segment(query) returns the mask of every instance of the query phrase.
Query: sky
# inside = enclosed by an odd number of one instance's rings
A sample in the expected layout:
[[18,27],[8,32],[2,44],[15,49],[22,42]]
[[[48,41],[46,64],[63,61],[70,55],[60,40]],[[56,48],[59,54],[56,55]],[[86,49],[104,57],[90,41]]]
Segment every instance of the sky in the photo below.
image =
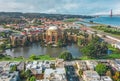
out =
[[60,14],[66,14],[83,15],[99,15],[110,14],[110,10],[112,9],[113,10],[113,14],[120,14],[120,0],[0,0],[0,12],[21,12],[25,13],[29,12],[34,13],[43,13]]

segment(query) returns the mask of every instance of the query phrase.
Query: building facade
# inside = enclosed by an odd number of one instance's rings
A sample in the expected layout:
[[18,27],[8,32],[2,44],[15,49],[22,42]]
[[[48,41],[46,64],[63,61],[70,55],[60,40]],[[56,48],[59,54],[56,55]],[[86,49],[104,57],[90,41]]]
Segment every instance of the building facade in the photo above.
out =
[[55,43],[56,44],[60,38],[61,40],[63,36],[62,37],[63,33],[62,35],[62,30],[59,28],[55,26],[50,26],[46,31],[46,42],[49,43]]

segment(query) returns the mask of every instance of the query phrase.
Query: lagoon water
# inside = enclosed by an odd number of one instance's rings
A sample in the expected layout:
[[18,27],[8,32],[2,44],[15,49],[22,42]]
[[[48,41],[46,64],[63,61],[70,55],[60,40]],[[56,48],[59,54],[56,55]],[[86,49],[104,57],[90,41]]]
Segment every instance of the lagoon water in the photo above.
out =
[[79,47],[75,44],[73,44],[69,46],[58,48],[45,47],[41,47],[38,43],[35,43],[30,46],[26,47],[19,47],[11,49],[7,49],[5,52],[6,54],[12,56],[13,57],[17,57],[22,56],[26,58],[27,58],[32,54],[39,55],[43,55],[48,54],[53,57],[58,57],[59,55],[62,51],[66,51],[66,50],[72,53],[73,57],[80,57],[81,56],[81,52],[79,51]]
[[107,16],[101,16],[99,17],[94,18],[85,20],[87,21],[91,21],[90,20],[97,23],[109,25],[117,27],[120,27],[120,16],[111,16],[113,17]]

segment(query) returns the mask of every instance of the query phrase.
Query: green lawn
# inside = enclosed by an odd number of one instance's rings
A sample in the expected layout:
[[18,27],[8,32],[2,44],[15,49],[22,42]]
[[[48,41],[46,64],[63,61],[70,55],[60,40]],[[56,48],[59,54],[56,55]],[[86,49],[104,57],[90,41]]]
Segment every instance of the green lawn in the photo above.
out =
[[66,22],[74,22],[78,20],[79,19],[74,18],[70,18],[63,21]]
[[[1,55],[0,57],[0,61],[34,61],[32,59],[28,58],[19,57],[13,58],[9,56],[5,56]],[[48,55],[39,55],[38,57],[37,55],[35,60],[55,60],[55,58],[53,58]]]
[[39,60],[54,60],[56,59],[51,57],[48,55],[39,55]]
[[[101,57],[101,59],[120,59],[120,54],[111,54]],[[83,57],[79,57],[81,58],[77,60],[100,60],[96,58],[90,58],[86,56],[81,56]]]
[[97,60],[94,58],[90,58],[87,56],[82,56],[81,55],[80,60]]
[[106,59],[120,59],[120,54],[111,54],[104,57]]
[[119,35],[120,37],[120,31],[117,29],[113,27],[109,27],[105,25],[102,25],[98,26],[92,26],[91,28],[95,29],[96,31],[100,31],[105,33],[107,35],[114,36],[112,37],[120,38]]
[[[25,58],[21,57],[13,58],[9,56],[0,56],[0,61],[35,61],[29,58]],[[40,55],[35,57],[38,57],[34,60],[55,60],[56,58],[51,57],[48,55]],[[102,59],[120,59],[120,54],[109,54],[111,55],[107,55],[101,58]],[[99,60],[96,58],[90,58],[86,56],[81,56],[81,57],[77,59],[73,59],[76,60]]]

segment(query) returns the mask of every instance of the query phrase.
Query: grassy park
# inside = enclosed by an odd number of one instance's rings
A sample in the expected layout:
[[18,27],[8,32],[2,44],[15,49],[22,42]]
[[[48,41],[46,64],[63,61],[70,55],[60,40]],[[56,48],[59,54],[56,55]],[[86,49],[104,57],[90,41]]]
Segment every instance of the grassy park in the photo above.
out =
[[48,55],[39,55],[37,56],[33,54],[28,58],[25,58],[21,56],[22,57],[13,57],[5,55],[0,55],[0,61],[27,61],[40,60],[55,60],[55,58],[53,58]]

